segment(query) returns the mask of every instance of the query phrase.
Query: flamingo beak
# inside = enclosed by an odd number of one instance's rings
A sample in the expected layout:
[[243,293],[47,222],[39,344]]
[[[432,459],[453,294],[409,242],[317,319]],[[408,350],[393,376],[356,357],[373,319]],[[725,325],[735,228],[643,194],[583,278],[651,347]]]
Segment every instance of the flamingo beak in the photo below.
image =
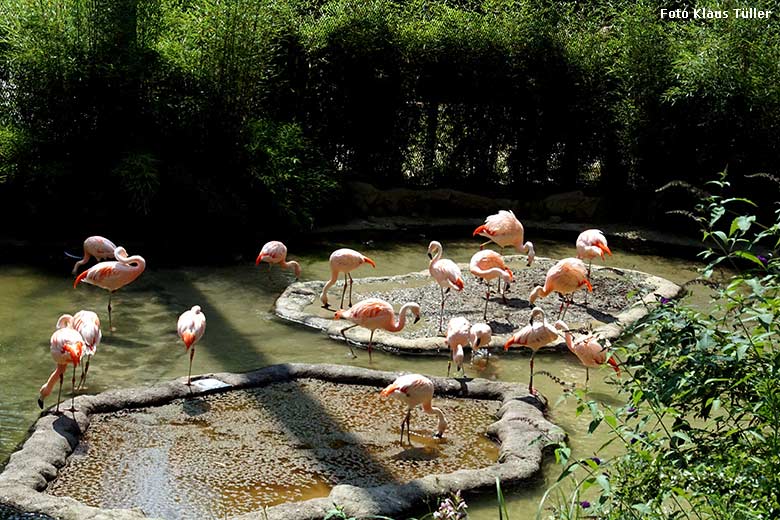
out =
[[413,322],[414,324],[418,323],[420,319],[420,315],[416,315],[415,318],[414,322]]
[[37,401],[38,405],[41,410],[43,410],[44,406],[44,402],[42,398],[39,397]]
[[479,348],[481,340],[481,338],[477,338],[474,348],[477,349]]
[[264,255],[261,253],[260,253],[257,258],[256,261],[256,265],[259,265],[260,261],[261,262]]
[[428,251],[427,256],[430,258],[428,259],[432,259],[433,257],[431,253],[429,252]]

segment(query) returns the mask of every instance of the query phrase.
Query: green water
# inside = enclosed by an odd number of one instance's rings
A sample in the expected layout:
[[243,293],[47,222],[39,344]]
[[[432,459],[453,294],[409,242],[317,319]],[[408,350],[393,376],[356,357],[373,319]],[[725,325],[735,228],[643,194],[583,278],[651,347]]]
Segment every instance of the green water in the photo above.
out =
[[[59,315],[85,309],[96,310],[103,321],[104,337],[89,370],[88,393],[95,393],[114,388],[137,386],[186,375],[188,359],[176,334],[177,316],[197,303],[207,316],[207,332],[198,345],[192,373],[227,371],[241,372],[281,362],[340,363],[385,370],[408,371],[440,376],[446,375],[447,357],[398,357],[375,351],[371,365],[365,351],[358,351],[358,359],[351,359],[344,343],[330,340],[322,333],[280,321],[272,312],[274,301],[291,279],[288,273],[255,266],[252,258],[230,267],[181,266],[175,269],[157,269],[152,262],[138,280],[113,295],[114,333],[107,332],[107,291],[83,284],[74,290],[69,265],[64,263],[61,275],[22,266],[5,265],[0,268],[0,431],[0,460],[4,461],[25,438],[27,430],[40,414],[36,402],[38,390],[54,367],[49,351],[49,339]],[[327,244],[319,252],[289,255],[302,263],[302,280],[321,280],[329,278],[327,258],[336,247],[353,247],[376,260],[377,269],[364,266],[352,273],[356,277],[400,274],[427,268],[427,238],[408,244]],[[550,419],[567,430],[575,456],[590,456],[602,441],[587,435],[588,418],[576,418],[573,402],[556,403],[562,389],[545,377],[537,377],[534,385],[551,401]],[[607,265],[641,270],[681,283],[696,277],[696,264],[690,261],[634,254],[618,249]],[[535,485],[525,490],[509,490],[509,511],[513,520],[531,517],[547,485],[556,479],[559,469],[549,460]],[[567,381],[584,381],[585,371],[572,354],[540,353],[536,359],[536,370],[547,370]],[[522,355],[504,359],[491,357],[491,377],[501,380],[527,382],[529,374],[528,358]],[[591,396],[611,404],[618,401],[608,381],[612,370],[591,371]],[[445,256],[459,262],[467,262],[477,247],[477,241],[444,242]],[[556,258],[574,255],[573,244],[538,241],[537,254]],[[477,520],[497,517],[494,499],[477,500],[470,504],[471,517]],[[706,300],[706,293],[693,295],[694,299]],[[467,376],[480,376],[467,366]],[[47,407],[56,397],[56,391],[47,401]],[[69,397],[68,382],[62,394]],[[430,310],[431,319],[436,319],[436,310]]]

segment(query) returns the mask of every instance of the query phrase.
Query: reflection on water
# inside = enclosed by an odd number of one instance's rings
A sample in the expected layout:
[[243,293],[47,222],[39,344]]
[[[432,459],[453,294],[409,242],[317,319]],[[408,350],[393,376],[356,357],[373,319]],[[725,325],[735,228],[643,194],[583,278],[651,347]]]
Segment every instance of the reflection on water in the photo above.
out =
[[[445,376],[445,358],[419,357],[399,357],[377,352],[371,365],[364,351],[357,351],[358,359],[351,359],[343,344],[309,329],[280,322],[272,313],[274,300],[291,279],[289,272],[255,266],[252,259],[231,267],[189,267],[178,269],[156,269],[152,263],[138,280],[113,295],[114,333],[106,333],[90,368],[89,394],[113,388],[134,386],[186,376],[188,359],[175,331],[178,314],[198,303],[207,316],[208,328],[196,351],[192,373],[227,371],[241,372],[281,362],[326,362]],[[21,266],[0,267],[0,437],[0,459],[4,460],[25,437],[27,429],[38,416],[36,402],[38,390],[53,368],[48,342],[59,314],[85,309],[95,310],[106,323],[107,292],[93,286],[72,287],[71,264],[64,262],[61,276]],[[355,248],[375,259],[378,268],[363,267],[354,274],[358,276],[391,275],[427,269],[427,239],[413,244],[333,244],[313,253],[290,252],[290,257],[301,261],[303,281],[329,278],[327,259],[332,249],[344,246]],[[682,284],[696,276],[696,264],[690,261],[616,251],[606,265],[642,270]],[[550,418],[567,430],[574,453],[587,456],[600,446],[600,440],[586,436],[588,418],[575,418],[574,403],[566,401],[553,406]],[[584,381],[585,372],[573,355],[539,352],[536,365],[568,381]],[[528,362],[523,354],[504,358],[498,354],[490,358],[490,378],[523,382],[528,380]],[[520,511],[512,518],[522,518],[535,507],[544,491],[544,482],[535,488],[510,494],[510,510]],[[468,262],[478,242],[444,243],[447,256],[457,262]],[[560,257],[574,255],[573,244],[536,241],[538,255]],[[608,369],[591,373],[591,388],[595,396],[614,394],[607,381],[614,373]],[[555,403],[562,389],[552,381],[540,376],[536,386]],[[472,518],[493,518],[495,511],[491,500],[471,505]],[[547,482],[557,477],[558,469],[549,463],[542,475]],[[707,292],[698,287],[693,301],[706,302]],[[437,319],[437,309],[422,309],[427,319]],[[467,375],[480,375],[466,365]]]

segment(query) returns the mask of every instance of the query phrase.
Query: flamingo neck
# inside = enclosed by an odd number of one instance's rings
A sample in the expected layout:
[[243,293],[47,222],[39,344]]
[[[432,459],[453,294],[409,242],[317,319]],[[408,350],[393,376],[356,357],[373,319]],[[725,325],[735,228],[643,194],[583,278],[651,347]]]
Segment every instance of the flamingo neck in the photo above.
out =
[[527,251],[527,258],[528,258],[527,262],[529,266],[533,263],[535,256],[535,251],[533,243],[529,241],[527,241],[523,246],[523,250]]
[[407,311],[414,307],[414,304],[410,302],[403,305],[399,311],[396,321],[392,323],[390,327],[385,330],[392,332],[396,332],[401,330],[405,327],[406,321],[406,315]]
[[296,278],[300,276],[301,269],[300,264],[296,261],[286,261],[285,256],[280,263],[280,266],[285,269],[293,268]]
[[488,278],[494,278],[500,276],[504,281],[508,280],[510,275],[502,269],[497,267],[491,268],[486,270],[480,269],[477,270],[480,277]]
[[571,352],[576,353],[571,332],[567,330],[565,333],[565,338],[566,344],[568,348]]
[[433,257],[430,262],[430,266],[439,260],[440,260],[443,255],[443,248],[440,246],[434,246],[434,249],[435,253]]
[[128,256],[115,253],[116,260],[127,266],[133,267],[138,270],[142,271],[145,270],[146,263],[144,258],[138,255]]
[[430,400],[429,402],[423,404],[423,411],[427,414],[433,414],[437,415],[438,419],[437,431],[439,436],[442,436],[445,431],[447,427],[447,423],[446,419],[442,410],[436,407],[431,406]]
[[545,290],[545,288],[540,286],[536,286],[529,296],[529,301],[532,305],[536,299],[540,297],[543,298],[547,296],[551,291]]
[[39,398],[44,399],[50,395],[53,389],[60,377],[64,373],[67,368],[68,364],[58,364],[56,368],[50,375],[45,385],[42,386],[39,392],[41,397]]

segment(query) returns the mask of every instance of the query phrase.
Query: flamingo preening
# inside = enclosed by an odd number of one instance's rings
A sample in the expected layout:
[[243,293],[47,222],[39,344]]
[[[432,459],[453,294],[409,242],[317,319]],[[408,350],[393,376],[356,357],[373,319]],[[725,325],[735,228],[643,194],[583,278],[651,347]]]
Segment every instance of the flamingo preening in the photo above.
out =
[[269,263],[269,273],[271,264],[278,264],[281,268],[286,269],[292,268],[296,279],[300,278],[301,266],[297,261],[286,261],[287,248],[281,241],[270,241],[264,244],[256,260],[256,266],[263,262]]
[[206,326],[206,318],[202,311],[200,306],[196,305],[189,310],[181,314],[177,322],[177,331],[179,336],[185,344],[186,350],[189,350],[189,368],[188,372],[187,385],[191,387],[191,371],[192,363],[195,351],[195,343],[203,336]]
[[580,361],[586,369],[586,375],[585,388],[588,389],[589,375],[589,368],[597,368],[607,363],[614,369],[618,376],[620,376],[620,369],[614,357],[607,357],[608,351],[599,343],[598,338],[594,335],[588,335],[580,338],[574,341],[570,330],[568,330],[563,322],[557,321],[555,327],[565,333],[565,340],[568,348]]
[[[532,311],[529,323],[507,340],[504,346],[505,351],[515,344],[533,349],[530,361],[530,370],[529,393],[533,393],[534,358],[537,351],[542,347],[551,343],[559,337],[558,330],[547,322],[543,310],[536,306]],[[565,329],[569,328],[563,322],[559,321],[555,325],[562,324],[559,326]]]
[[74,400],[75,388],[75,374],[76,366],[80,363],[84,350],[84,340],[77,330],[73,329],[73,316],[65,314],[59,318],[56,329],[50,339],[50,349],[52,357],[56,364],[56,368],[50,375],[46,383],[39,390],[38,406],[43,409],[44,405],[44,399],[50,395],[55,384],[59,379],[59,388],[55,413],[59,413],[59,408],[64,374],[69,364],[73,365],[71,411],[75,412]]
[[417,405],[421,405],[424,413],[437,415],[438,419],[437,432],[434,437],[441,438],[447,427],[447,421],[441,409],[432,406],[432,399],[434,391],[434,383],[429,379],[419,374],[407,374],[397,377],[394,382],[382,390],[380,396],[385,397],[390,396],[404,403],[407,407],[407,411],[401,424],[401,432],[400,443],[403,444],[404,425],[406,429],[408,442],[411,446],[410,431],[410,418],[411,412]]
[[578,237],[576,241],[577,258],[585,260],[588,260],[588,265],[587,276],[590,280],[591,272],[591,265],[594,258],[599,257],[604,261],[604,254],[613,255],[607,244],[607,240],[602,231],[595,229],[589,229],[582,232]]
[[573,300],[573,293],[581,288],[587,288],[588,291],[592,291],[592,286],[587,277],[587,271],[583,261],[576,258],[566,258],[561,260],[551,267],[547,272],[544,286],[536,286],[529,295],[529,301],[532,305],[539,297],[543,298],[552,292],[557,292],[564,296],[564,300],[561,304],[558,319],[563,319],[568,308],[571,304]]
[[[117,246],[112,242],[106,238],[101,236],[90,236],[83,242],[83,258],[76,262],[71,273],[75,275],[80,266],[87,263],[92,255],[99,261],[106,259],[114,258],[114,252]],[[74,258],[79,257],[66,253],[67,256]]]
[[414,324],[420,320],[420,305],[410,301],[401,307],[396,318],[392,305],[385,301],[377,298],[369,298],[359,302],[347,310],[340,310],[335,313],[335,319],[345,319],[354,323],[340,331],[350,349],[353,357],[355,357],[354,352],[346,337],[345,332],[350,329],[359,326],[369,329],[371,332],[368,346],[369,360],[371,359],[373,336],[376,329],[382,329],[391,332],[401,331],[406,326],[406,313],[410,310],[415,316]]
[[462,291],[464,287],[461,271],[457,264],[449,259],[442,258],[443,252],[443,248],[440,242],[436,241],[432,241],[429,245],[428,250],[428,257],[431,259],[429,263],[429,272],[440,287],[441,291],[441,304],[440,309],[439,332],[442,332],[444,310],[446,299],[450,292],[453,288],[458,291]]
[[[485,308],[483,315],[483,319],[487,320],[487,307],[491,292],[490,287],[490,280],[499,278],[498,286],[498,290],[501,295],[504,302],[506,303],[505,292],[509,289],[509,285],[513,280],[513,273],[505,264],[502,256],[496,252],[491,250],[483,250],[474,254],[470,260],[469,269],[471,273],[485,281],[487,285]],[[501,280],[503,279],[505,283],[503,292],[501,289]]]
[[491,215],[486,218],[485,223],[474,230],[473,236],[479,235],[490,239],[479,246],[481,250],[492,241],[502,248],[511,245],[520,253],[527,252],[527,265],[531,266],[535,257],[535,250],[532,242],[528,241],[524,243],[524,230],[523,226],[512,211],[500,210],[497,214]]
[[83,357],[86,357],[86,362],[82,363],[82,374],[78,386],[79,390],[86,382],[90,361],[102,339],[102,335],[99,317],[95,312],[87,310],[81,310],[73,316],[72,326],[80,333],[84,340],[84,350]]
[[136,255],[128,257],[124,247],[117,247],[114,251],[115,261],[101,262],[80,274],[75,280],[73,285],[75,289],[82,282],[100,287],[109,291],[108,311],[109,317],[109,328],[113,331],[111,315],[111,299],[114,292],[132,282],[142,274],[146,267],[146,263],[142,256]]
[[331,277],[323,288],[320,298],[323,308],[329,309],[327,292],[337,281],[340,273],[344,273],[344,287],[341,298],[340,308],[343,308],[344,298],[348,282],[349,284],[349,306],[352,307],[352,290],[353,280],[350,272],[365,263],[369,264],[374,268],[377,266],[373,260],[352,249],[344,248],[336,250],[332,253],[329,259],[329,264],[331,272]]

